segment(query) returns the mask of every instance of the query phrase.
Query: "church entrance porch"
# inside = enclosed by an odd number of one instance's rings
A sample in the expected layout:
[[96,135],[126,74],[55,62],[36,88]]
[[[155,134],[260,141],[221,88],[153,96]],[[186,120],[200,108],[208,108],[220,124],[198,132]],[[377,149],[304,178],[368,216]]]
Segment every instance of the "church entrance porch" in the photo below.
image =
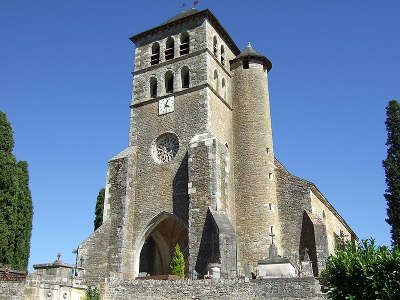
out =
[[170,268],[169,266],[173,257],[175,245],[178,243],[185,259],[185,273],[187,273],[188,265],[188,231],[186,226],[176,215],[164,212],[152,220],[142,236],[142,240],[143,242],[138,259],[138,277],[170,274]]

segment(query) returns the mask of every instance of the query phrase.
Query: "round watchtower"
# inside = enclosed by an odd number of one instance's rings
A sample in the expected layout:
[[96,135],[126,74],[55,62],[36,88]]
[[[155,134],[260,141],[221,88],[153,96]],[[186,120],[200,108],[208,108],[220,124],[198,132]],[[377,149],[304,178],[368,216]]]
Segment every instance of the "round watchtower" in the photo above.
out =
[[273,236],[277,235],[274,241],[279,246],[278,224],[276,192],[276,182],[274,169],[274,157],[267,75],[272,66],[271,62],[265,57],[255,51],[250,44],[231,62],[231,66],[233,82],[233,125],[234,147],[233,153],[235,196],[237,215],[238,255],[238,267],[248,274],[257,264],[258,260],[265,258],[268,254],[268,249]]

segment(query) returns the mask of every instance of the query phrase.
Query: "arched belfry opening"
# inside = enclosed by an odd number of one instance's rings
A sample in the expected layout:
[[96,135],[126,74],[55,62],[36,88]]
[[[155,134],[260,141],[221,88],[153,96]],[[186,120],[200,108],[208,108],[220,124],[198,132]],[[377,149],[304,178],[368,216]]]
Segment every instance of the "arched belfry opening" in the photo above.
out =
[[140,238],[141,239],[140,244],[142,244],[136,256],[138,269],[137,272],[140,276],[151,275],[161,275],[170,274],[170,264],[173,257],[175,244],[179,244],[181,250],[184,256],[186,268],[185,273],[187,273],[188,265],[188,232],[187,227],[180,218],[173,214],[165,212],[162,212],[150,222],[145,231]]

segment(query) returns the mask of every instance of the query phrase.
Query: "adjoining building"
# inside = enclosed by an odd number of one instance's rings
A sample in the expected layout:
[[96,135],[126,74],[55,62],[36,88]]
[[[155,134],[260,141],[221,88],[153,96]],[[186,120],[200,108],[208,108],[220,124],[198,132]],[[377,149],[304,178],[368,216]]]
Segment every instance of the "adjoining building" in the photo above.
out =
[[274,155],[268,86],[268,72],[273,68],[269,59],[255,51],[250,43],[242,52],[210,10],[189,9],[181,13],[159,26],[133,36],[130,40],[136,44],[128,147],[111,159],[108,164],[103,224],[78,247],[78,267],[85,269],[80,275],[90,281],[97,281],[109,277],[133,279],[139,276],[167,274],[176,242],[183,251],[187,266],[186,273],[189,278],[201,278],[211,270],[218,270],[222,278],[257,277],[260,271],[268,272],[270,262],[290,264],[296,270],[302,267],[304,261],[311,261],[311,272],[315,277],[319,275],[329,254],[334,252],[336,240],[357,239],[353,231],[313,183],[290,174]]

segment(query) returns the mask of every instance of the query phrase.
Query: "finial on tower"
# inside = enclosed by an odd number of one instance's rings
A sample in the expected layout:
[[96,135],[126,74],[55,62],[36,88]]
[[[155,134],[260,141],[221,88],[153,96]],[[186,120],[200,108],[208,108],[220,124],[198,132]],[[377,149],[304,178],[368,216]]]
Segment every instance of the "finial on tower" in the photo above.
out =
[[249,47],[252,47],[250,42],[249,41],[247,46]]

